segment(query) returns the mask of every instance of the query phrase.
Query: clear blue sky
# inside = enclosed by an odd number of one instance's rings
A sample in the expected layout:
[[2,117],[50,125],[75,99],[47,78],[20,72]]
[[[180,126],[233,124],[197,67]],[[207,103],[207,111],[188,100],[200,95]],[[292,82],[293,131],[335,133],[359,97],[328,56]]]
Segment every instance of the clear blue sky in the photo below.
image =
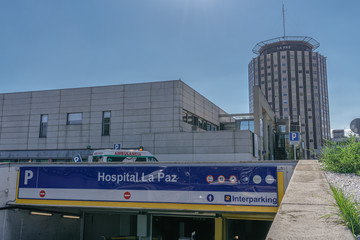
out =
[[[186,83],[229,113],[248,113],[248,86],[247,65],[254,56],[252,49],[258,42],[283,35],[282,26],[282,0],[63,0],[59,1],[47,0],[1,0],[0,5],[0,93],[132,83],[181,79]],[[285,0],[286,16],[286,36],[310,36],[320,42],[319,52],[327,58],[331,128],[348,128],[352,119],[360,117],[360,52],[359,48],[360,34],[360,1],[354,0],[341,1],[329,0]]]

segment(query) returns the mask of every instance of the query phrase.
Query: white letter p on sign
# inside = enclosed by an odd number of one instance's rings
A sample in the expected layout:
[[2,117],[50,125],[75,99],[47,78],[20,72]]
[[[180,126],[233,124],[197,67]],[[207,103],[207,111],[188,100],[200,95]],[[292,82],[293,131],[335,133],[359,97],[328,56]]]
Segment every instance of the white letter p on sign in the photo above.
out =
[[24,185],[27,185],[28,184],[28,180],[30,180],[33,176],[33,171],[29,170],[25,170],[24,183]]

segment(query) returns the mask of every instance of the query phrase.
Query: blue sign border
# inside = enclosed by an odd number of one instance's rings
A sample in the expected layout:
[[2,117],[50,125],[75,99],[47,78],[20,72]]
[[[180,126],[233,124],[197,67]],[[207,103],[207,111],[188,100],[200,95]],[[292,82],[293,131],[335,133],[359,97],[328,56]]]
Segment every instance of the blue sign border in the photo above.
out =
[[[44,189],[51,191],[79,190],[84,191],[102,190],[111,191],[128,191],[137,192],[158,193],[172,191],[194,194],[199,192],[206,193],[206,201],[202,204],[220,204],[213,201],[216,195],[231,195],[233,200],[240,199],[241,203],[241,196],[236,195],[240,193],[245,196],[252,194],[261,196],[268,194],[276,195],[277,201],[277,167],[241,166],[213,166],[205,165],[193,166],[135,165],[111,165],[103,166],[99,165],[91,166],[80,166],[42,166],[20,167],[18,188],[18,199],[42,199],[42,197],[31,197],[19,195],[19,192],[24,190],[33,191],[38,191]],[[187,203],[196,204],[196,202],[178,200],[180,201],[175,203]],[[149,202],[145,199],[138,199],[137,202]],[[56,200],[69,200],[69,199],[52,198]],[[224,196],[224,204],[228,204]],[[264,206],[255,204],[250,206]],[[85,201],[92,201],[92,199],[88,199]],[[75,198],[70,200],[80,200]],[[125,200],[117,200],[120,202]]]

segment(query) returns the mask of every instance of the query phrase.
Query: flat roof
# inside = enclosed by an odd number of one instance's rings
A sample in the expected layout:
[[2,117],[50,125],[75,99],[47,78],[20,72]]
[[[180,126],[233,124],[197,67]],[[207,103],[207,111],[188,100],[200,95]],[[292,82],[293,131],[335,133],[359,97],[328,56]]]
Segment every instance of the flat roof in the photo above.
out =
[[280,42],[302,42],[312,48],[312,50],[313,50],[317,49],[320,45],[320,43],[314,39],[310,37],[304,36],[282,36],[284,37],[279,37],[263,41],[260,42],[256,44],[252,50],[254,54],[260,55],[263,49],[269,45]]

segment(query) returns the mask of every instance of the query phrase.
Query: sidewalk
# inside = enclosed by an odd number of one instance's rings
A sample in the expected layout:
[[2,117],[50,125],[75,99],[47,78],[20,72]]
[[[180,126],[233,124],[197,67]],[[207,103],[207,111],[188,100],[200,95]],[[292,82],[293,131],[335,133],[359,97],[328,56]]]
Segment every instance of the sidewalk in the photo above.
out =
[[329,185],[324,174],[320,169],[318,161],[314,160],[300,160],[296,167],[278,212],[270,229],[266,239],[268,240],[291,239],[325,239],[327,240],[332,239],[336,240],[341,239],[354,239],[350,230],[346,227],[336,222],[339,219],[335,216],[328,218],[322,217],[333,212],[334,212],[334,202]]

